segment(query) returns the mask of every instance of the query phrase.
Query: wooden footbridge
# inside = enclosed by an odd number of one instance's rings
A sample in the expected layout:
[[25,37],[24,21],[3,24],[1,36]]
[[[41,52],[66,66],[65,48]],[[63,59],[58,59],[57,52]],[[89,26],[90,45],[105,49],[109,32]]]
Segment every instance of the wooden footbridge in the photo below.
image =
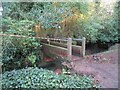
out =
[[[82,39],[68,38],[62,39],[48,38],[41,38],[41,40],[43,47],[43,51],[46,53],[52,54],[66,59],[68,60],[79,59],[79,57],[84,57],[85,55],[85,44],[86,40],[84,36]],[[71,44],[74,42],[72,41],[77,41],[81,42],[81,46]]]
[[[0,34],[0,36],[4,36],[2,37],[6,36],[20,38],[35,38],[39,39],[42,45],[42,49],[44,53],[48,55],[52,57],[51,58],[54,56],[56,56],[67,59],[68,60],[73,60],[81,58],[79,57],[84,57],[85,55],[85,44],[86,40],[84,36],[82,39],[70,38],[66,38],[62,39],[58,38],[53,38],[37,37],[32,37],[17,35],[16,35]],[[75,45],[73,45],[73,41],[76,41],[81,42],[81,46]]]

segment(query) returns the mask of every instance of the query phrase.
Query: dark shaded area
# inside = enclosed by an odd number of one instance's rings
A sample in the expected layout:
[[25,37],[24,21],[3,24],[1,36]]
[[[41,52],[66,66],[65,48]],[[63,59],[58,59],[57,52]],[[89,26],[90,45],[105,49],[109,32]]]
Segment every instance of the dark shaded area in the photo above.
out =
[[115,44],[115,43],[110,42],[108,43],[104,43],[98,42],[96,43],[87,43],[86,46],[86,55],[88,55],[102,52],[107,51],[111,46]]

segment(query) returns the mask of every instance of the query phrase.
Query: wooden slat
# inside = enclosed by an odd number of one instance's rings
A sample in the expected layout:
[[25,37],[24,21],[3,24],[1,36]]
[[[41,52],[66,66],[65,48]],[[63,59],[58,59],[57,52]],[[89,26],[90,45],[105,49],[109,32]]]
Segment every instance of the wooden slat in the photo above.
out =
[[82,52],[82,46],[72,45],[72,49],[73,53],[81,54]]
[[67,48],[67,44],[56,42],[51,41],[50,44],[55,45],[60,47]]
[[[85,41],[86,43],[86,39],[87,38],[83,37],[82,42],[82,47],[80,46],[76,46],[71,44],[73,43],[68,40],[73,38],[61,39],[48,38],[40,37],[36,37],[24,36],[18,35],[4,34],[0,34],[0,36],[4,36],[2,37],[7,36],[11,37],[24,38],[37,38],[44,42],[45,43],[54,44],[49,46],[51,46],[51,49],[52,47],[54,51],[55,50],[57,52],[54,48],[63,50],[63,51],[60,52],[60,54],[61,52],[62,54],[65,49],[65,54],[67,49],[68,51],[69,49],[69,54],[73,52],[71,51],[76,52],[80,52],[80,53],[84,58],[85,54],[85,43],[86,45]],[[63,40],[67,41],[67,44],[62,43],[61,41],[61,43],[50,41],[52,40],[59,40],[57,41]],[[80,40],[82,39],[77,39]],[[71,50],[70,48],[71,46]]]
[[50,53],[54,54],[58,56],[67,57],[67,53],[68,49],[56,46],[43,43],[42,42],[43,48],[43,49],[46,53]]
[[68,60],[71,60],[72,58],[72,38],[68,38],[67,46],[68,52]]
[[72,38],[72,40],[78,41],[82,41],[82,39]]
[[[82,46],[74,45],[72,45],[72,49],[73,53],[83,54],[82,53]],[[67,48],[67,44],[55,42],[50,42],[50,44],[61,47],[66,48]]]
[[85,54],[85,46],[86,42],[85,44],[86,40],[86,39],[87,38],[83,37],[82,42],[82,55],[84,58]]

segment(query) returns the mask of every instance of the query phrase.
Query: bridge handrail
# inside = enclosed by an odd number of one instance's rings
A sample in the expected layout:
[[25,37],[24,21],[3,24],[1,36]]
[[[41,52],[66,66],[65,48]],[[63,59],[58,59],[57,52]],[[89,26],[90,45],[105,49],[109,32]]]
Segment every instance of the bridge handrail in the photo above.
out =
[[25,38],[35,38],[42,39],[46,39],[49,43],[50,45],[50,40],[61,41],[66,41],[67,43],[68,53],[69,59],[70,59],[72,52],[72,40],[77,40],[78,42],[78,40],[81,41],[82,41],[82,55],[84,58],[85,54],[85,48],[86,38],[84,37],[81,39],[72,38],[60,39],[51,38],[41,37],[37,37],[25,36],[19,35],[5,34],[0,34],[0,36],[8,36],[12,37]]
[[[68,38],[61,39],[59,38],[53,38],[41,37],[29,36],[18,35],[10,34],[0,34],[0,36],[8,36],[12,37],[25,38],[32,38],[45,39],[53,40],[58,41],[68,41]],[[82,39],[72,38],[72,40],[78,41],[82,41]]]
[[72,38],[72,40],[78,41],[82,41],[82,39]]

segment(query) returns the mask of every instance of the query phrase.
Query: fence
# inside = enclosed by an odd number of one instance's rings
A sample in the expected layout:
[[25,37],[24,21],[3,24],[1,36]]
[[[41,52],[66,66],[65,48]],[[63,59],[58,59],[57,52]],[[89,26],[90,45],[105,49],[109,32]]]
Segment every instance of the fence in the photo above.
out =
[[[40,37],[34,37],[24,36],[18,35],[14,35],[0,34],[0,36],[7,36],[11,37],[26,38],[36,38],[41,40],[39,41],[41,41],[43,46],[43,50],[47,53],[51,53],[57,55],[59,55],[65,57],[69,60],[73,59],[72,58],[72,52],[76,52],[75,51],[79,52],[80,56],[83,56],[84,58],[85,54],[85,44],[86,40],[84,36],[82,39],[69,38],[61,39],[50,38]],[[82,45],[81,46],[73,45],[72,46],[72,41],[78,41],[82,42]]]
[[[40,38],[43,40],[40,42],[43,42],[43,47],[46,53],[47,52],[52,53],[57,55],[61,55],[65,57],[67,57],[68,60],[71,60],[72,58],[72,52],[78,51],[77,52],[81,55],[79,56],[83,56],[84,58],[85,54],[85,44],[86,40],[84,36],[82,39],[69,38],[63,39],[48,38]],[[82,45],[81,46],[73,45],[72,46],[72,41],[78,41],[82,42]],[[46,49],[47,47],[47,51]]]

